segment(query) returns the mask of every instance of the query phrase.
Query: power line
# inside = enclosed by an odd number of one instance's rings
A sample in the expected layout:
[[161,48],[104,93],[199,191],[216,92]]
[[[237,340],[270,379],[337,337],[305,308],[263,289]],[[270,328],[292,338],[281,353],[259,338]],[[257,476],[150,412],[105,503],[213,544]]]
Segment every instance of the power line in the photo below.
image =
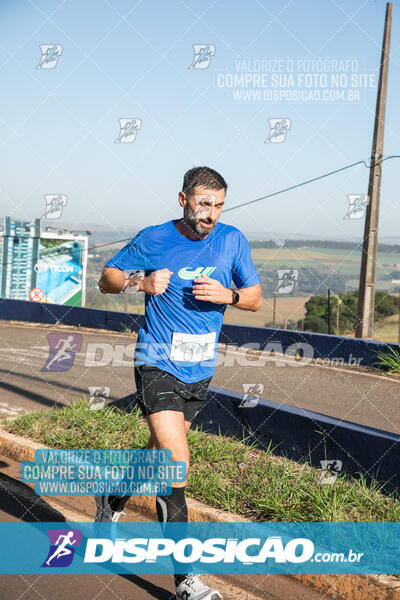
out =
[[[223,211],[225,213],[236,209],[245,206],[258,202],[262,200],[270,198],[278,195],[301,187],[308,184],[330,176],[358,165],[363,164],[367,168],[371,168],[371,164],[369,166],[365,160],[361,160],[351,164],[327,173],[321,175],[305,181],[259,198],[228,208]],[[383,162],[390,159],[395,158],[400,158],[400,155],[392,155],[381,159],[376,162]]]
[[[223,212],[224,213],[234,210],[243,206],[247,206],[254,203],[270,198],[291,190],[299,188],[308,184],[330,176],[335,174],[362,164],[367,168],[371,168],[371,164],[368,165],[366,160],[361,160],[337,169],[313,178],[292,186],[283,189],[253,200],[225,209]],[[97,244],[87,248],[88,251],[122,242],[131,240],[133,236],[101,244]],[[379,163],[395,158],[400,158],[400,155],[390,155],[377,160],[375,164]],[[12,264],[11,261],[2,266]],[[75,254],[74,253],[73,249],[70,254],[71,255]],[[36,259],[32,259],[32,261]]]
[[130,237],[122,239],[109,242],[108,243],[98,244],[91,247],[88,247],[87,251],[91,250],[105,246],[112,245],[118,243],[124,242],[125,241],[132,240],[133,234]]

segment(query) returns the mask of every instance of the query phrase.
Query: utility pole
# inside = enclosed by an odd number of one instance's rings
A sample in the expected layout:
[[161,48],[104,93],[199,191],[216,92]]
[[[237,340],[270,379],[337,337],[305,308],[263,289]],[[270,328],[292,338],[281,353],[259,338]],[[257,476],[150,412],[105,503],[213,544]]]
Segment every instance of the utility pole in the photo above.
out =
[[377,245],[380,194],[382,167],[383,147],[389,57],[391,24],[392,16],[392,3],[388,2],[386,8],[385,24],[381,56],[380,71],[373,138],[371,154],[371,161],[368,190],[368,205],[366,211],[359,286],[357,317],[355,327],[355,336],[361,338],[372,338],[374,330],[374,315]]
[[337,297],[337,302],[336,321],[336,334],[339,335],[340,335],[340,330],[339,332],[340,324],[340,320],[339,322],[340,316],[340,307],[342,303],[342,301],[338,295]]
[[397,342],[400,347],[400,288],[399,290],[399,319],[397,323]]
[[331,291],[329,287],[328,289],[328,307],[327,305],[328,311],[328,334],[331,334]]
[[275,291],[273,294],[273,313],[272,320],[273,322],[272,327],[275,328],[276,320],[276,300],[277,294]]

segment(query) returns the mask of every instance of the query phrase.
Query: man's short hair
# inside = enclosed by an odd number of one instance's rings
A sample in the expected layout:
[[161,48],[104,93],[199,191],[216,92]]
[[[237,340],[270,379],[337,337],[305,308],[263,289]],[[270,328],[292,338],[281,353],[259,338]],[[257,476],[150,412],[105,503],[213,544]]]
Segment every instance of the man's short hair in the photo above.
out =
[[203,186],[209,189],[218,190],[222,189],[227,190],[227,184],[223,177],[218,172],[208,167],[205,166],[201,167],[196,167],[189,170],[184,175],[182,190],[189,198],[197,186]]

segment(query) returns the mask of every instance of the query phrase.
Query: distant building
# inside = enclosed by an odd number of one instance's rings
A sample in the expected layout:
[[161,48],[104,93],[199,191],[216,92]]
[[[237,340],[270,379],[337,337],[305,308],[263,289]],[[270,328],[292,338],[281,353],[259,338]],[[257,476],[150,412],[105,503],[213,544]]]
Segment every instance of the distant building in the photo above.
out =
[[36,219],[32,222],[27,222],[14,220],[9,217],[5,217],[1,239],[1,254],[0,297],[50,303],[84,306],[85,301],[87,251],[87,236],[63,230],[41,232],[41,219]]
[[2,236],[2,261],[0,295],[4,298],[23,299],[29,299],[29,294],[31,289],[36,287],[36,279],[37,273],[33,270],[33,266],[37,261],[39,257],[40,229],[40,219],[36,219],[33,223],[12,220],[10,217],[5,217]]

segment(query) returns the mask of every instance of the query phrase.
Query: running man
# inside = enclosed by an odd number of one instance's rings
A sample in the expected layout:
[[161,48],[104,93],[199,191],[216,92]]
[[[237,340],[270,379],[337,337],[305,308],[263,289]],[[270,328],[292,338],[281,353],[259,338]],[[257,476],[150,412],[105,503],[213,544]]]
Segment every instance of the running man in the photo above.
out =
[[[102,293],[120,293],[127,285],[145,293],[145,325],[139,332],[135,350],[134,367],[138,403],[147,420],[151,433],[147,448],[156,449],[171,449],[173,461],[185,461],[188,474],[190,460],[187,433],[195,417],[207,402],[207,389],[214,373],[217,355],[217,344],[225,310],[228,304],[243,310],[257,311],[263,302],[260,280],[251,258],[250,246],[245,237],[237,228],[219,222],[228,185],[220,174],[207,166],[190,169],[184,176],[183,187],[178,198],[184,217],[158,225],[146,227],[112,259],[104,267],[99,284]],[[188,515],[185,497],[186,481],[174,483],[171,496],[156,496],[157,515],[160,522],[188,521]],[[204,600],[218,600],[222,598],[219,592],[204,585],[197,575],[175,575],[176,595],[177,599]],[[98,509],[96,520],[117,521],[128,497],[96,497]],[[141,270],[136,279],[123,274],[136,269]],[[237,289],[231,289],[232,279]]]
[[60,362],[64,360],[70,360],[71,356],[70,351],[74,352],[77,348],[76,344],[73,344],[74,337],[71,335],[64,339],[60,339],[55,347],[57,351],[56,353],[46,366],[46,370],[49,370],[51,365],[56,362]]
[[46,562],[46,565],[50,566],[50,562],[55,558],[61,558],[62,556],[69,555],[72,551],[66,546],[75,544],[76,540],[73,539],[73,531],[69,531],[68,534],[61,534],[58,538],[56,542],[57,547],[54,553],[49,558]]

